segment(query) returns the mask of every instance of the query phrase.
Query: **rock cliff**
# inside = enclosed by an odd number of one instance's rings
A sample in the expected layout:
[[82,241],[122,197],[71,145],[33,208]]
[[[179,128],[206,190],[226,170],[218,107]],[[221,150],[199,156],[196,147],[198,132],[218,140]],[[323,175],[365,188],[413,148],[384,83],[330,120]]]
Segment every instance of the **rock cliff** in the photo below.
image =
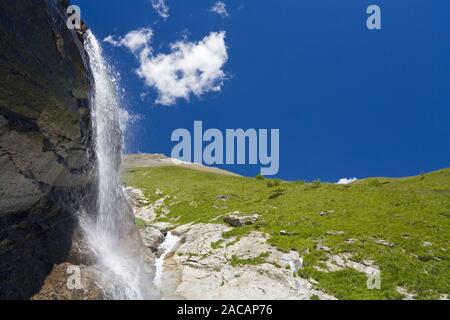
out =
[[67,28],[65,12],[69,1],[59,0],[37,0],[31,1],[1,0],[0,5],[0,93],[0,299],[28,299],[38,292],[55,264],[69,262],[80,263],[80,256],[76,251],[83,246],[80,238],[75,215],[82,201],[90,196],[94,180],[93,170],[92,133],[89,103],[90,73],[80,34]]

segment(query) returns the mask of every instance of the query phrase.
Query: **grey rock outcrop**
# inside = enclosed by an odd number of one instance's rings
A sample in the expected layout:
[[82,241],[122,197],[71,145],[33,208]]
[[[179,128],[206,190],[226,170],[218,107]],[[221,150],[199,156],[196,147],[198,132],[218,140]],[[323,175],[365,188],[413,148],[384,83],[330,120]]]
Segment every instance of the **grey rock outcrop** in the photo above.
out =
[[146,227],[141,233],[142,238],[144,243],[146,247],[150,248],[153,252],[157,250],[159,245],[164,241],[165,237],[163,233],[159,230],[153,227]]
[[[259,232],[255,232],[237,237],[224,237],[224,234],[234,229],[224,224],[200,224],[190,223],[176,226],[165,222],[155,222],[151,219],[147,228],[141,231],[145,243],[155,251],[157,245],[157,255],[155,283],[160,290],[164,299],[192,299],[196,300],[217,299],[234,299],[243,300],[256,299],[260,300],[271,299],[310,299],[316,296],[322,299],[336,299],[316,288],[314,279],[304,279],[297,275],[299,271],[303,266],[303,258],[297,251],[281,252],[267,242],[267,236]],[[142,217],[141,210],[155,204],[148,204],[142,191],[138,189],[129,188],[126,194],[133,205],[133,209],[136,217]],[[239,225],[258,222],[259,214],[249,215],[238,212],[227,215],[234,216]]]
[[225,216],[224,219],[225,222],[234,227],[242,227],[246,225],[249,225],[254,224],[259,220],[260,216],[259,214],[255,213],[250,215],[246,215],[242,213],[238,212],[234,212],[230,214]]
[[[301,300],[307,300],[316,295],[322,300],[335,298],[318,290],[311,282],[295,275],[302,266],[302,259],[297,252],[292,251],[287,253],[281,252],[268,244],[266,238],[262,233],[254,232],[240,238],[232,238],[224,239],[223,234],[232,229],[224,225],[216,224],[200,224],[198,225],[183,225],[171,232],[180,238],[178,243],[171,252],[166,253],[161,280],[162,284],[161,288],[165,297],[169,299],[208,300],[206,299],[243,300],[255,299],[260,300],[282,300],[286,299]],[[254,260],[260,260],[257,264]]]
[[[67,262],[59,265],[55,265],[50,274],[46,279],[40,291],[32,297],[32,300],[102,300],[106,299],[104,292],[101,285],[97,283],[97,279],[101,278],[101,270],[100,270],[94,266],[87,266],[83,265],[73,266]],[[67,286],[67,274],[73,270],[78,270],[80,277],[79,284],[74,282],[74,288]],[[71,269],[75,267],[76,269]]]
[[92,173],[93,153],[91,148],[92,132],[88,98],[91,78],[80,34],[67,28],[65,12],[68,2],[63,0],[43,0],[29,1],[1,0],[0,6],[0,105],[0,299],[28,299],[40,290],[46,278],[56,264],[66,262],[81,263],[85,255],[74,212],[78,210],[81,200],[89,198],[95,177]]

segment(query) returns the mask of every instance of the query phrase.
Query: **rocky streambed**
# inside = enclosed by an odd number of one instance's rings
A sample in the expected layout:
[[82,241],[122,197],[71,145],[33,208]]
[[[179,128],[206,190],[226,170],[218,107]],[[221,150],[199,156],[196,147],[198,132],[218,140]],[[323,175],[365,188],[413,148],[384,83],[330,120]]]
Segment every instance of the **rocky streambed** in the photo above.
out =
[[155,284],[161,291],[164,299],[243,299],[273,300],[286,299],[308,300],[312,298],[333,299],[335,298],[315,288],[314,280],[302,278],[296,275],[304,262],[297,252],[282,252],[268,244],[266,234],[254,232],[242,237],[224,237],[224,233],[233,229],[232,225],[238,227],[239,223],[251,223],[257,216],[237,217],[229,225],[216,223],[202,224],[173,225],[169,223],[157,223],[157,212],[170,210],[163,205],[166,198],[160,193],[161,199],[153,203],[148,203],[140,189],[126,188],[125,192],[133,208],[136,217],[146,222],[146,227],[140,230],[145,244],[156,254],[156,269]]

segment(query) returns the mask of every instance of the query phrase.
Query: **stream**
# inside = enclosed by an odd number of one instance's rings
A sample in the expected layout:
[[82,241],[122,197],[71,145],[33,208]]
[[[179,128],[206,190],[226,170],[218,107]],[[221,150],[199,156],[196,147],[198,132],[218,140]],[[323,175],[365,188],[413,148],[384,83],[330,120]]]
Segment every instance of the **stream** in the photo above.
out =
[[161,254],[160,257],[156,259],[155,266],[156,270],[155,272],[155,276],[153,281],[154,283],[157,288],[161,288],[162,284],[162,276],[164,269],[164,262],[167,255],[168,254],[173,250],[179,241],[180,240],[177,236],[173,235],[170,231],[165,238],[164,242],[159,246],[158,251],[162,253]]

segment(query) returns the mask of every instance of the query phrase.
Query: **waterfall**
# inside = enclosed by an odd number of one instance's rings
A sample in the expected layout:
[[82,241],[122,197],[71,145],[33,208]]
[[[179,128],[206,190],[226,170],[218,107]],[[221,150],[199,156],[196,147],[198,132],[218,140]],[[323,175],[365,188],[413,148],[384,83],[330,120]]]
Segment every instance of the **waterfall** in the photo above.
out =
[[156,260],[155,265],[156,269],[155,272],[155,276],[153,281],[154,285],[158,288],[161,288],[162,284],[162,278],[164,266],[164,262],[167,255],[173,250],[180,240],[177,236],[174,235],[170,232],[169,231],[163,243],[159,246],[158,250],[161,252],[161,256]]
[[107,295],[113,299],[151,299],[156,297],[152,285],[152,275],[153,271],[148,269],[145,259],[145,254],[135,227],[132,212],[123,194],[120,184],[120,166],[123,138],[120,121],[120,108],[117,90],[117,80],[103,56],[101,46],[93,34],[89,30],[85,36],[85,48],[89,57],[89,61],[93,77],[93,85],[91,96],[92,120],[94,131],[97,166],[98,194],[95,214],[83,214],[80,220],[89,248],[95,253],[101,276],[100,282]]

